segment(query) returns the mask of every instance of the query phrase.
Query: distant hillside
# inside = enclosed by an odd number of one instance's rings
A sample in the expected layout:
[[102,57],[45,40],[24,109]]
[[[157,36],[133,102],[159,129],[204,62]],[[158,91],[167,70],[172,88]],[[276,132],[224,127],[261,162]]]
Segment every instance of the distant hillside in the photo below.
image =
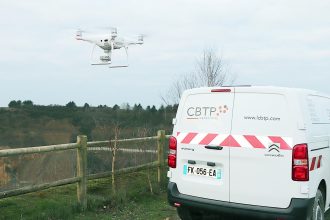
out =
[[114,137],[113,130],[114,126],[119,126],[121,130],[120,134],[120,138],[138,137],[148,135],[155,135],[158,129],[165,129],[167,133],[171,132],[172,128],[171,122],[176,113],[176,106],[169,106],[157,108],[148,106],[144,109],[139,103],[131,107],[128,104],[121,108],[117,105],[110,107],[104,106],[92,107],[86,104],[82,107],[77,107],[74,102],[70,102],[65,106],[45,106],[35,105],[30,101],[12,101],[7,108],[0,108],[0,146],[16,147],[35,146],[75,142],[77,134],[83,134],[87,135],[89,140],[106,140]]

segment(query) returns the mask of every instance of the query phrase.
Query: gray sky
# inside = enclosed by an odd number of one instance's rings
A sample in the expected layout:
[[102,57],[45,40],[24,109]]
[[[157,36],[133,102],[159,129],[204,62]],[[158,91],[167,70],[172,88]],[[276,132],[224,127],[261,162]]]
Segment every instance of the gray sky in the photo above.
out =
[[[181,75],[192,71],[196,60],[201,54],[205,47],[214,47],[230,66],[231,71],[238,75],[236,84],[269,85],[309,88],[330,94],[330,1],[318,0],[311,1],[295,0],[258,1],[254,0],[181,0],[169,1],[147,0],[114,1],[58,0],[54,1],[34,0],[27,1],[11,0],[0,0],[0,106],[7,106],[10,100],[31,100],[38,104],[65,104],[73,99],[80,106],[86,102],[92,105],[106,104],[110,106],[127,102],[131,104],[138,103],[145,105],[161,105],[160,94],[166,92],[173,81]],[[110,69],[103,66],[91,66],[89,58],[92,46],[84,42],[75,41],[74,37],[76,28],[92,29],[113,26],[118,27],[118,34],[131,36],[135,34],[144,33],[148,35],[143,46],[129,47],[130,68]]]

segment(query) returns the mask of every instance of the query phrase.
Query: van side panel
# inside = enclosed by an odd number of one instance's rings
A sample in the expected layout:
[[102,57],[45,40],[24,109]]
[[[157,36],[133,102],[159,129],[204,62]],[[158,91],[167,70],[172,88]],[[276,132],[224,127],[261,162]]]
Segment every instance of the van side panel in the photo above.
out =
[[309,155],[310,177],[309,185],[310,197],[314,197],[321,181],[324,180],[327,188],[326,191],[326,209],[328,209],[330,201],[329,202],[330,194],[329,190],[330,178],[330,171],[329,173],[330,163],[329,159],[330,155],[329,141],[330,131],[330,101],[329,97],[324,96],[316,94],[310,94],[306,96],[306,119],[308,123],[307,134],[307,140],[309,148]]

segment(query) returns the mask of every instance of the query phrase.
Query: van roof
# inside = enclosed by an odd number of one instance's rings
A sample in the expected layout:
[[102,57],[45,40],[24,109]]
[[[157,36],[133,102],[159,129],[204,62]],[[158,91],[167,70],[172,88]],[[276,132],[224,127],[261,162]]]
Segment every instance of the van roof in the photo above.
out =
[[317,91],[313,90],[298,88],[281,87],[275,86],[240,86],[242,85],[237,86],[233,86],[210,87],[203,87],[191,89],[185,91],[186,94],[200,93],[211,92],[211,90],[218,89],[222,89],[226,88],[227,89],[234,88],[236,92],[247,92],[276,93],[286,93],[307,94],[323,96],[329,97],[329,95],[321,93]]

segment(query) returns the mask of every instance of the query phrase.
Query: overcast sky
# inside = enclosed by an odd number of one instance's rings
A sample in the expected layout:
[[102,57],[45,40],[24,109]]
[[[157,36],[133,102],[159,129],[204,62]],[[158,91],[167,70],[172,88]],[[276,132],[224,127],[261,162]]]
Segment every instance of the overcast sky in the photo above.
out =
[[[80,106],[86,102],[95,106],[102,104],[111,105],[127,102],[131,104],[140,103],[145,105],[161,105],[160,95],[168,90],[172,81],[194,69],[194,63],[205,47],[216,48],[217,53],[229,64],[231,72],[238,74],[236,84],[268,85],[309,88],[330,94],[330,1],[318,0],[311,1],[295,0],[258,1],[254,0],[186,0],[164,1],[152,0],[108,1],[58,0],[54,1],[36,0],[23,1],[13,0],[0,0],[0,106],[7,106],[10,100],[31,100],[35,103],[44,105],[55,104],[65,104],[70,101],[74,101]],[[76,28],[91,29],[111,26],[117,27],[119,35],[128,36],[143,33],[148,35],[143,46],[129,47],[129,68],[109,69],[103,66],[93,66],[89,65],[92,46],[85,42],[76,41],[74,37]]]

